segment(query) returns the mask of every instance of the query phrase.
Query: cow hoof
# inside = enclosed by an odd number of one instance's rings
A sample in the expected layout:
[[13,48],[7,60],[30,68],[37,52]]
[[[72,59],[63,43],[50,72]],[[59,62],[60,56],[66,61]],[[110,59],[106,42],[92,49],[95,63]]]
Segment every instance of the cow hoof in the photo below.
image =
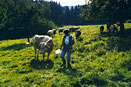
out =
[[47,62],[50,62],[52,60],[48,59],[47,58]]

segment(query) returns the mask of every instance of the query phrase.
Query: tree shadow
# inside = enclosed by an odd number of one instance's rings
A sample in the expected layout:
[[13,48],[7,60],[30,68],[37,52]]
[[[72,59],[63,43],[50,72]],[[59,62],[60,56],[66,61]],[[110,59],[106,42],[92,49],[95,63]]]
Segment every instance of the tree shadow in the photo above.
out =
[[16,51],[17,50],[18,51],[22,49],[26,48],[26,44],[24,43],[20,43],[22,44],[16,44],[9,46],[5,47],[1,47],[0,49],[3,51],[10,50],[15,50]]
[[116,36],[123,38],[130,39],[131,39],[131,28],[127,29],[126,28],[123,32],[119,32]]
[[125,31],[113,32],[104,32],[100,34],[100,36],[105,37],[115,36],[116,37],[127,38],[131,39],[131,28],[127,29],[123,30]]
[[108,50],[113,50],[122,51],[126,51],[131,50],[131,29],[128,29],[123,32],[121,32],[117,33],[117,35],[109,37],[106,42],[108,46]]
[[30,68],[31,67],[35,69],[52,69],[54,65],[54,62],[50,60],[42,61],[37,60],[33,59],[30,64]]
[[104,37],[108,37],[109,36],[107,32],[102,32],[104,33],[100,33],[100,36]]

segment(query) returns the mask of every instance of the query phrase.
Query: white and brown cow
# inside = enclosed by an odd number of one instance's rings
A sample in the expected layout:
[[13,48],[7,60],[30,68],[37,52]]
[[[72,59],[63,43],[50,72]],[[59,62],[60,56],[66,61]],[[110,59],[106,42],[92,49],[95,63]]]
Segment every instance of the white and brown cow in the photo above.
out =
[[47,35],[50,35],[48,36],[53,37],[53,35],[55,35],[57,30],[55,29],[51,29],[53,30],[48,30]]
[[110,28],[110,32],[114,32],[112,33],[117,32],[118,32],[118,28],[114,25],[111,25]]
[[48,30],[47,35],[51,37],[53,36],[54,31],[52,30]]
[[32,39],[33,41],[34,49],[35,55],[35,59],[38,60],[39,54],[39,50],[42,55],[43,53],[43,59],[44,61],[45,53],[46,51],[48,53],[47,60],[49,60],[49,56],[53,49],[53,45],[54,46],[52,37],[50,37],[46,35],[34,35]]

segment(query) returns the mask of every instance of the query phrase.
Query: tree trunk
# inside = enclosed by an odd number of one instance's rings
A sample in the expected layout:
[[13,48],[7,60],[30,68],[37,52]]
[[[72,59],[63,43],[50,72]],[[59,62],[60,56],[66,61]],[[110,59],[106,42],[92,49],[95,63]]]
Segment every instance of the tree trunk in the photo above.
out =
[[124,32],[124,23],[122,22],[120,22],[120,32]]
[[27,37],[27,41],[30,42],[29,35],[29,29],[26,29]]
[[30,34],[29,32],[30,28],[30,20],[29,23],[27,23],[26,27],[27,25],[26,33],[27,31],[27,40],[30,44],[30,38],[29,40]]

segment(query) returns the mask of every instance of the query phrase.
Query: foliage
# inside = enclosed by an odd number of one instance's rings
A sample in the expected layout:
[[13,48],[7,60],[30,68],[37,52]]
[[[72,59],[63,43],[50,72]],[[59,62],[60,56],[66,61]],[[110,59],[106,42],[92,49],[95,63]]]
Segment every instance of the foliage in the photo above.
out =
[[[48,3],[44,1],[39,2],[35,2],[31,0],[1,0],[0,5],[0,34],[3,36],[0,39],[18,38],[27,37],[31,36],[37,33],[40,34],[41,34],[41,30],[44,34],[45,33],[50,29],[52,29],[56,27],[54,23],[52,22],[50,17],[51,13],[50,7]],[[34,32],[37,31],[39,32]]]
[[27,37],[29,42],[29,37],[30,37],[37,33],[38,34],[46,34],[49,29],[51,29],[56,28],[55,24],[59,26],[68,25],[74,25],[83,24],[87,24],[87,22],[83,20],[83,19],[78,16],[81,12],[80,8],[79,7],[81,6],[72,6],[68,7],[68,6],[63,7],[58,3],[51,1],[50,2],[42,0],[10,0],[4,1],[6,0],[1,0],[0,5],[0,33],[2,37],[0,37],[1,40],[7,39],[11,39],[22,38]]
[[[76,26],[74,27],[80,27],[83,34],[79,37],[84,40],[80,41],[76,41],[76,42],[73,47],[74,51],[71,57],[71,61],[72,69],[64,69],[60,66],[62,62],[61,58],[56,58],[55,51],[56,50],[60,47],[62,39],[63,34],[59,35],[57,31],[57,33],[53,38],[54,43],[54,47],[53,51],[50,56],[51,61],[46,61],[46,57],[44,61],[43,60],[42,56],[40,53],[39,60],[40,61],[35,61],[34,58],[34,50],[32,45],[28,46],[26,46],[26,39],[6,40],[0,41],[0,77],[0,86],[3,87],[19,87],[17,86],[24,87],[77,87],[98,87],[96,86],[103,87],[117,87],[115,86],[122,87],[129,87],[131,86],[130,82],[131,82],[131,47],[130,49],[131,44],[130,37],[131,37],[130,32],[131,24],[126,22],[125,26],[127,33],[125,31],[125,37],[121,36],[103,36],[99,34],[99,28],[101,25]],[[66,26],[63,28],[67,28],[72,26]],[[74,33],[70,33],[74,36],[75,36]],[[116,48],[115,44],[118,44]],[[129,47],[128,49],[126,48]]]
[[83,9],[83,13],[81,13],[81,16],[87,20],[91,20],[104,22],[109,23],[111,22],[112,23],[119,21],[125,22],[126,20],[131,18],[130,14],[131,12],[131,8],[130,6],[131,2],[128,0],[90,0],[90,3],[87,5],[80,7]]

